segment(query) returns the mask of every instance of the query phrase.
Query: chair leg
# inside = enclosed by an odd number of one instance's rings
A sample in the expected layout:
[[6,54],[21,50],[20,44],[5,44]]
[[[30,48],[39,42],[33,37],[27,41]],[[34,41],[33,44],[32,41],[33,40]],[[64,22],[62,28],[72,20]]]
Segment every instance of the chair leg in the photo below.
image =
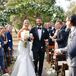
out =
[[57,57],[55,60],[55,69],[57,72],[57,76],[59,76],[58,64]]
[[63,62],[61,69],[61,76],[65,76],[65,64]]

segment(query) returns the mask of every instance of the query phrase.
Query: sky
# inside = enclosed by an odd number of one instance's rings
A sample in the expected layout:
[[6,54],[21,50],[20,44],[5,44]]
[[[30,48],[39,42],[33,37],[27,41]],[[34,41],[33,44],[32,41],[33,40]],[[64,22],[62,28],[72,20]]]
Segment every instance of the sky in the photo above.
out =
[[65,10],[63,11],[67,11],[68,7],[72,1],[75,1],[76,3],[76,0],[67,1],[65,0],[56,0],[56,5],[60,6]]

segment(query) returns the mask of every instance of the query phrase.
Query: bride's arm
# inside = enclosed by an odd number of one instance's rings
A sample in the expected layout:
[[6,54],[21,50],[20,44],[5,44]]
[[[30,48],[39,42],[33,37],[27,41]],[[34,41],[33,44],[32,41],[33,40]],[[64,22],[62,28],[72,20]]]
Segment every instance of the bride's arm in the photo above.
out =
[[24,29],[25,28],[21,28],[20,31],[19,31],[17,36],[18,40],[22,40],[21,37],[21,33]]
[[19,39],[17,40],[22,40],[21,37],[21,32],[24,30],[21,29],[18,33],[17,38]]
[[19,39],[17,40],[21,40],[21,32],[19,30],[18,34],[17,38]]
[[[28,41],[29,37],[28,37],[28,33],[27,32],[25,33],[25,32],[23,32],[24,29],[22,29],[18,32],[18,40],[22,40],[22,41]],[[23,34],[21,35],[21,33]],[[22,32],[23,32],[23,33]]]

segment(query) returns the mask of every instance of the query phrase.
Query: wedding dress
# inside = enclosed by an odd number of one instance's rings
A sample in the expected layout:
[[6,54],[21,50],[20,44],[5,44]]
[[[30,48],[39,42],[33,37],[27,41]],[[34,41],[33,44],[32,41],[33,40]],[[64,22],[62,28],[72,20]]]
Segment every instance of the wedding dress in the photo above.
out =
[[25,36],[23,35],[25,35],[24,32],[21,32],[21,36],[22,40],[20,42],[19,40],[18,48],[18,52],[19,54],[15,63],[11,76],[37,76],[35,74],[34,67],[30,54],[30,46],[29,41],[27,41],[27,45],[25,49],[24,45],[24,41],[23,41]]

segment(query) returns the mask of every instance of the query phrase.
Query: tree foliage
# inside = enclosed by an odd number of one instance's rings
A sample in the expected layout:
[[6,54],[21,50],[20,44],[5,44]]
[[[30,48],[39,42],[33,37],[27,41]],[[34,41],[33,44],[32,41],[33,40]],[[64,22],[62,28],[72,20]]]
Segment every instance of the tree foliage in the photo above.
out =
[[69,8],[68,6],[68,11],[66,13],[67,16],[69,16],[73,14],[76,14],[76,2],[71,2]]
[[[55,6],[55,0],[8,0],[8,2],[6,4],[7,8],[6,8],[2,11],[0,13],[1,18],[0,19],[0,23],[1,21],[0,25],[4,25],[8,22],[14,23],[12,24],[15,25],[17,24],[18,25],[22,24],[22,21],[26,18],[30,18],[28,19],[32,22],[34,22],[35,18],[39,16],[41,16],[43,19],[43,21],[50,21],[51,20],[55,22],[57,19],[58,18],[64,19],[64,13],[63,9],[58,6]],[[18,22],[19,19],[19,24]],[[12,20],[11,18],[12,16]]]

